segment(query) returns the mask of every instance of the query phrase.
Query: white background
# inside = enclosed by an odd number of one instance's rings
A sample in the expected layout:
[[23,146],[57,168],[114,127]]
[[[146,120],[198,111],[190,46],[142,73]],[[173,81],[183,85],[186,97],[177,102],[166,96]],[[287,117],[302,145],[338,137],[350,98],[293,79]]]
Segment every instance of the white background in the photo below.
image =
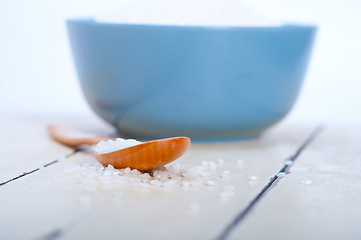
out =
[[[121,5],[132,0],[0,0],[0,114],[32,114],[73,115],[92,114],[84,99],[78,84],[69,46],[65,24],[65,20],[70,17],[93,16]],[[279,19],[317,24],[319,28],[318,34],[312,58],[301,94],[287,121],[306,123],[316,123],[321,122],[333,124],[352,125],[361,124],[361,2],[360,0],[244,0],[243,2],[264,14]]]

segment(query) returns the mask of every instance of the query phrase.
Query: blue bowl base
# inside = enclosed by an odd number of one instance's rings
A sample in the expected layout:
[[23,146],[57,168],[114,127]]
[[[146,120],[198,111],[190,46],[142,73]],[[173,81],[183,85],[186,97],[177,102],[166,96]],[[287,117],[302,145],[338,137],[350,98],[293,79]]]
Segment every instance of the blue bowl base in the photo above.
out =
[[263,131],[252,132],[252,134],[237,134],[230,136],[212,136],[202,137],[197,134],[197,136],[187,134],[171,135],[146,136],[137,134],[129,133],[123,132],[125,131],[119,131],[118,129],[118,136],[122,138],[129,139],[135,139],[141,141],[147,141],[165,138],[172,137],[183,136],[191,138],[192,143],[193,142],[200,142],[204,143],[209,142],[209,143],[214,142],[222,142],[243,141],[247,141],[256,139],[260,137]]

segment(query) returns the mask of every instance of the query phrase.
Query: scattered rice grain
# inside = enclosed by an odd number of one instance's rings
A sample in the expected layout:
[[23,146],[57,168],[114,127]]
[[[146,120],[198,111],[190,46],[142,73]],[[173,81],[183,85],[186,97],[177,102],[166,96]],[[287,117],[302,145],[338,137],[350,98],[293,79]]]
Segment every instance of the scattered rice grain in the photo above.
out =
[[139,171],[135,169],[131,170],[130,174],[134,176],[140,176],[140,171]]
[[220,165],[224,164],[225,160],[224,162],[224,159],[218,159],[217,161]]
[[191,181],[190,180],[190,185],[193,186],[199,186],[201,183],[198,181],[193,181],[195,180]]
[[126,183],[126,180],[123,178],[117,178],[112,181],[117,184],[122,184]]
[[230,197],[230,193],[229,192],[225,192],[223,191],[219,193],[219,196],[222,198],[226,198]]
[[158,180],[151,180],[149,183],[152,185],[157,186],[161,186],[162,184],[162,182]]
[[205,183],[209,186],[216,186],[216,182],[214,181],[210,181],[212,180],[206,182],[208,183]]
[[200,175],[203,177],[208,177],[212,174],[209,172],[205,172]]
[[220,175],[222,178],[229,178],[229,174],[223,173]]
[[284,161],[284,164],[288,166],[293,164],[293,161],[290,159],[288,159]]
[[66,159],[66,156],[60,156],[56,159],[59,161],[62,161]]
[[116,169],[110,164],[108,164],[107,168],[109,171],[113,171]]
[[128,181],[132,183],[138,183],[142,181],[140,178],[135,177],[132,177],[128,178]]
[[101,183],[105,185],[107,185],[111,184],[111,182],[107,180],[102,180]]
[[90,166],[90,164],[88,163],[84,163],[83,162],[82,167],[87,168],[91,167]]
[[250,176],[249,175],[248,180],[253,181],[257,181],[260,179],[256,176]]
[[316,175],[312,173],[308,173],[308,177],[311,178],[316,178]]
[[212,160],[211,162],[210,160],[209,165],[211,169],[216,169],[217,167],[217,166]]
[[307,185],[311,185],[312,183],[313,182],[309,179],[305,179],[304,181],[303,179],[301,183]]
[[194,180],[199,182],[202,183],[204,181],[202,177],[196,177]]
[[201,165],[207,167],[209,165],[208,161],[203,161],[202,160]]
[[95,166],[91,166],[88,168],[92,171],[96,171],[97,167]]
[[187,181],[182,181],[181,184],[182,186],[187,187],[191,184]]
[[188,168],[187,173],[194,174],[198,172],[199,171],[197,167],[194,167],[189,169]]
[[164,182],[160,185],[165,188],[171,187],[171,183],[169,182]]
[[281,178],[285,177],[286,174],[284,172],[280,172],[275,175],[279,178]]

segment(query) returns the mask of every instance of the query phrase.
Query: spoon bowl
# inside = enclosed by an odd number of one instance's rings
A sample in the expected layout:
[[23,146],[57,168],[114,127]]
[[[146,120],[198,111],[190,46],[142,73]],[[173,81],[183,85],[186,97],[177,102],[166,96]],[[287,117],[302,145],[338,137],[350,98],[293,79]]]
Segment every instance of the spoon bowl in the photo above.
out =
[[191,143],[190,139],[186,137],[175,137],[169,138],[156,140],[147,142],[137,145],[119,150],[107,153],[95,153],[96,159],[105,166],[109,164],[116,168],[124,168],[128,167],[132,169],[136,169],[140,171],[144,171],[160,167],[173,161],[177,159],[183,155],[189,148]]

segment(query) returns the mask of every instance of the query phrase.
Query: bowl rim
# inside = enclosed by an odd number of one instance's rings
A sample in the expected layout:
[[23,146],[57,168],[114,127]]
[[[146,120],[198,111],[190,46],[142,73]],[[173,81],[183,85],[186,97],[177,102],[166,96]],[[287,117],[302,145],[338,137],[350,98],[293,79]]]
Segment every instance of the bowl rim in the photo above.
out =
[[93,17],[88,17],[86,18],[70,18],[65,21],[68,23],[73,23],[89,25],[112,26],[131,28],[135,28],[168,29],[197,29],[199,30],[203,29],[226,30],[269,30],[292,29],[310,29],[314,30],[317,29],[317,25],[311,24],[292,22],[284,22],[284,24],[275,26],[218,26],[196,25],[176,25],[154,24],[137,24],[110,22],[97,22]]

